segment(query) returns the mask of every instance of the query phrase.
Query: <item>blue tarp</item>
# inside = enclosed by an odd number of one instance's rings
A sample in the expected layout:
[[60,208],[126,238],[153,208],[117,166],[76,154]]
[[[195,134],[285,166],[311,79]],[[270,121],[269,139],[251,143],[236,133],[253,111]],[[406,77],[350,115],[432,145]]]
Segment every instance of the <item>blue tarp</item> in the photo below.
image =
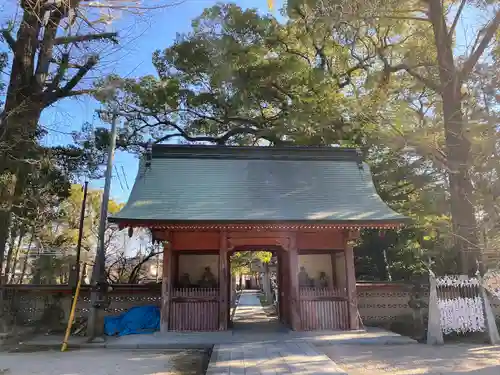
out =
[[152,333],[160,329],[160,309],[156,306],[137,306],[139,307],[134,307],[118,316],[111,316],[105,317],[104,326],[104,331],[106,335],[111,336],[118,335],[116,336],[121,336],[133,334],[137,334]]

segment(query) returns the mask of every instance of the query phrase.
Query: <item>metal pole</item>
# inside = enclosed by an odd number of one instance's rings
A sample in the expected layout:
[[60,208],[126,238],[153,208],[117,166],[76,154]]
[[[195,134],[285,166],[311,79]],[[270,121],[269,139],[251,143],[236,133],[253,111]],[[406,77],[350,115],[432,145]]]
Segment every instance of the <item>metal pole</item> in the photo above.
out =
[[88,191],[88,181],[85,181],[83,189],[83,198],[81,208],[79,224],[79,228],[77,244],[76,251],[76,260],[73,271],[74,272],[73,281],[71,284],[74,288],[80,279],[80,269],[81,251],[81,247],[83,236],[84,224],[86,208],[86,203]]
[[104,299],[107,287],[105,271],[105,234],[107,221],[108,207],[113,167],[113,160],[116,143],[117,123],[117,114],[112,112],[112,118],[110,140],[105,178],[105,182],[101,206],[98,239],[98,246],[95,260],[94,271],[92,276],[93,286],[91,298],[92,305],[89,318],[88,327],[88,333],[91,340],[104,337],[104,318],[103,313],[104,307]]

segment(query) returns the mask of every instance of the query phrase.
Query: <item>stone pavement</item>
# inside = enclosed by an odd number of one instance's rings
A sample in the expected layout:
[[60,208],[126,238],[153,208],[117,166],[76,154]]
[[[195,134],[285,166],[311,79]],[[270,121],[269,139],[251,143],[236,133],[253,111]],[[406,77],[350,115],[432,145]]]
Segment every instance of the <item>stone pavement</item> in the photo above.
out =
[[213,351],[206,375],[272,375],[292,374],[303,375],[348,375],[325,355],[319,352],[307,343],[297,343],[290,341],[285,342],[260,344],[255,343],[234,345],[217,345]]
[[234,326],[234,332],[239,335],[242,330],[245,332],[250,331],[256,333],[261,338],[260,342],[251,342],[229,345],[215,345],[206,375],[216,375],[271,374],[275,375],[282,374],[336,374],[340,375],[347,374],[325,355],[317,351],[313,346],[306,342],[297,342],[285,339],[290,337],[286,334],[281,336],[283,340],[271,342],[262,340],[262,332],[279,330],[281,325],[277,319],[268,317],[261,304],[256,291],[244,291],[241,295],[233,318]]

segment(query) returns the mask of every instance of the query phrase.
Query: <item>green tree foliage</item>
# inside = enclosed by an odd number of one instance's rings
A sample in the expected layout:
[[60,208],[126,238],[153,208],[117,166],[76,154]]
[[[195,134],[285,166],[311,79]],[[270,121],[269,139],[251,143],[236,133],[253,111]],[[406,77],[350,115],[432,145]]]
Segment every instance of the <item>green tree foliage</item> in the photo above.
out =
[[231,269],[232,274],[247,274],[251,273],[251,264],[256,261],[264,263],[269,263],[272,257],[272,253],[267,251],[238,251],[231,255],[230,259]]
[[[78,238],[80,213],[83,197],[83,191],[80,185],[72,185],[69,196],[56,207],[52,207],[48,216],[38,217],[38,221],[43,220],[43,225],[37,225],[34,234],[34,242],[28,252],[34,259],[30,265],[32,282],[36,284],[67,283],[70,269],[76,259],[76,250]],[[89,264],[93,261],[93,257],[97,244],[97,238],[102,191],[90,189],[88,193],[82,243],[81,261]],[[116,229],[110,226],[106,233],[106,247],[110,249],[112,241],[116,240]],[[120,210],[122,205],[112,200],[108,204],[108,209],[111,214]]]
[[445,181],[442,171],[433,167],[432,163],[417,154],[402,153],[389,147],[379,146],[371,146],[367,156],[377,189],[382,199],[395,210],[411,218],[412,224],[400,230],[381,231],[375,230],[364,230],[355,252],[357,273],[360,279],[391,280],[409,279],[413,275],[427,272],[426,265],[431,257],[435,263],[434,272],[441,274],[459,271],[456,258],[450,250],[452,246],[451,227],[449,204],[447,199]]
[[[480,207],[475,206],[475,187],[474,174],[478,156],[484,157],[483,146],[498,138],[496,126],[480,124],[472,120],[467,93],[471,81],[477,82],[477,75],[482,62],[494,69],[495,61],[488,61],[487,56],[492,56],[496,60],[500,22],[500,11],[496,2],[486,1],[445,1],[437,0],[397,2],[393,1],[337,1],[328,3],[312,1],[304,2],[298,0],[287,3],[290,17],[306,12],[314,13],[317,20],[322,20],[328,29],[338,32],[340,36],[353,36],[353,52],[370,59],[366,62],[368,77],[377,77],[377,97],[386,99],[377,102],[381,118],[386,117],[385,126],[381,127],[385,138],[406,146],[410,145],[445,172],[450,205],[454,249],[460,256],[461,272],[475,273],[480,254],[481,244],[478,238],[480,223],[477,218],[481,216]],[[482,15],[474,18],[484,22],[467,26],[467,39],[471,37],[469,46],[457,46],[457,32],[467,12]]]
[[[179,36],[172,46],[154,53],[153,58],[156,74],[135,79],[112,76],[101,80],[98,85],[119,87],[114,98],[98,97],[103,103],[126,113],[126,125],[119,135],[119,146],[136,151],[147,142],[168,142],[176,138],[186,142],[205,142],[219,144],[261,144],[340,145],[360,147],[370,164],[379,193],[394,209],[413,218],[414,226],[380,237],[378,232],[365,231],[359,244],[359,270],[377,265],[376,278],[404,278],[424,270],[429,257],[435,258],[435,265],[442,271],[475,271],[478,248],[478,226],[486,222],[493,238],[498,193],[496,193],[498,136],[497,128],[498,75],[496,30],[500,21],[498,9],[486,2],[447,1],[403,2],[386,1],[324,2],[295,0],[287,3],[288,20],[284,22],[229,4],[208,8],[194,21],[191,32]],[[461,52],[455,46],[459,16],[468,10],[488,13],[490,21],[483,26],[474,25],[478,37],[470,50]],[[96,149],[108,135],[104,129],[96,129],[97,137],[80,138],[81,143],[94,139]],[[455,256],[458,252],[462,255],[460,263]],[[491,52],[492,59],[483,58]]]
[[[157,74],[136,79],[121,79],[115,76],[102,80],[99,84],[106,86],[111,82],[121,88],[110,104],[129,114],[126,125],[119,136],[119,144],[125,147],[141,145],[148,141],[163,142],[178,138],[191,142],[202,141],[220,144],[252,144],[256,142],[275,144],[294,143],[316,145],[337,143],[345,139],[359,139],[370,119],[350,108],[352,101],[341,92],[362,67],[361,63],[347,59],[349,49],[336,43],[327,30],[297,21],[280,24],[273,17],[260,15],[254,10],[243,10],[232,3],[208,8],[193,23],[192,32],[180,36],[171,47],[154,52],[153,61]],[[316,49],[315,39],[325,39],[330,43],[321,50]]]
[[[152,55],[157,75],[134,79],[111,76],[98,83],[105,86],[111,82],[120,89],[112,100],[102,100],[105,105],[118,106],[122,112],[128,113],[126,125],[119,136],[119,146],[132,150],[149,142],[167,142],[177,138],[187,142],[206,142],[218,144],[257,144],[339,145],[360,147],[372,166],[376,184],[382,196],[394,209],[415,219],[415,226],[377,243],[377,250],[369,251],[377,236],[367,231],[359,244],[359,254],[369,254],[360,258],[359,270],[370,269],[369,262],[384,263],[384,258],[393,263],[392,274],[399,279],[422,271],[423,261],[429,256],[438,256],[449,243],[450,214],[446,195],[445,173],[421,153],[404,149],[399,142],[394,142],[393,127],[407,130],[405,122],[409,109],[408,100],[398,100],[390,109],[395,116],[389,120],[382,110],[387,108],[387,89],[378,87],[381,72],[372,66],[379,56],[370,49],[358,50],[358,36],[350,26],[337,26],[333,33],[331,24],[310,9],[300,7],[287,23],[280,24],[273,18],[229,4],[209,8],[195,21],[191,32],[180,36],[172,46]],[[100,139],[107,139],[106,129],[96,129],[97,137],[81,137],[81,142],[94,142],[93,147],[99,148]],[[237,268],[247,267],[249,254],[240,253],[234,260]],[[388,274],[380,272],[375,278],[385,278]]]

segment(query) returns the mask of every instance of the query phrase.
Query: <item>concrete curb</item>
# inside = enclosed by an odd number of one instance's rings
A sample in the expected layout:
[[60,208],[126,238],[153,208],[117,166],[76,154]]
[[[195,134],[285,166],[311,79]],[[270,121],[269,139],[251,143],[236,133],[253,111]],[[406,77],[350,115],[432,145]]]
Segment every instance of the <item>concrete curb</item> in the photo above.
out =
[[[177,343],[167,344],[152,343],[136,344],[105,343],[87,343],[71,344],[68,345],[69,350],[82,349],[105,349],[128,350],[146,350],[144,349],[153,350],[208,350],[212,349],[214,345],[208,344],[181,344]],[[30,343],[28,344],[20,344],[15,348],[8,351],[14,352],[23,352],[32,348],[40,348],[42,347],[48,350],[60,350],[61,345],[37,343]]]

